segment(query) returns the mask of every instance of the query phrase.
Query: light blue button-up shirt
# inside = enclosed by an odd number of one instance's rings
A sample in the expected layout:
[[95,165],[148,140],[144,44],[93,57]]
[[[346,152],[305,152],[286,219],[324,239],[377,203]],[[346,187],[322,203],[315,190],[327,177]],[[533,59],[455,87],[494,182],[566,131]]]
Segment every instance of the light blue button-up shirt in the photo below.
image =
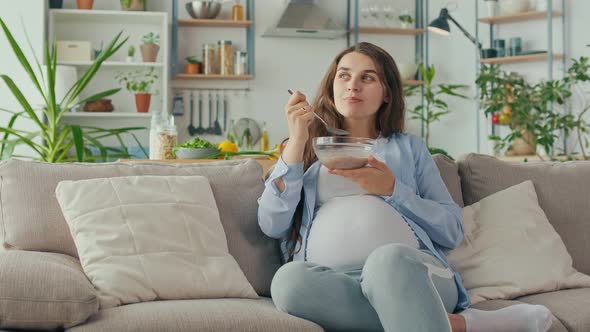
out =
[[[451,197],[441,177],[440,173],[425,144],[420,138],[410,134],[393,134],[389,139],[379,138],[373,152],[376,158],[386,163],[393,172],[396,178],[392,196],[382,196],[384,200],[399,212],[415,233],[420,241],[421,249],[429,250],[446,267],[450,267],[443,251],[457,247],[463,239],[463,230],[461,222],[461,210]],[[286,256],[286,240],[293,221],[294,212],[299,201],[302,188],[305,195],[304,210],[300,232],[302,241],[292,260],[307,260],[307,242],[316,212],[317,180],[321,164],[316,161],[304,172],[303,162],[288,165],[280,158],[265,183],[266,188],[259,199],[258,222],[263,232],[270,237],[283,240],[281,246],[285,258]],[[455,279],[459,292],[459,297],[456,311],[466,309],[470,303],[467,292],[458,273],[455,272]],[[286,188],[281,192],[273,181],[281,176]]]

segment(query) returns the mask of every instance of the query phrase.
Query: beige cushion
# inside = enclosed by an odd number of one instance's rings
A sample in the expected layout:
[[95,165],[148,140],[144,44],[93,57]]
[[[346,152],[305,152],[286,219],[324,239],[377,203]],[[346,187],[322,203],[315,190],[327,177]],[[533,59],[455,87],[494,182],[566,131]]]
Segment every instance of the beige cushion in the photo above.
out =
[[539,206],[532,181],[527,181],[489,196],[480,201],[463,209],[463,224],[465,236],[460,246],[447,254],[451,267],[460,273],[473,303],[494,299],[510,299],[528,294],[552,291],[567,288],[590,287],[590,277],[576,271],[572,266],[572,260],[559,236],[548,221],[543,211]]
[[590,288],[563,290],[554,292],[539,294],[523,297],[518,299],[519,301],[534,304],[539,304],[544,305],[549,308],[555,317],[557,317],[570,332],[586,332],[590,331]]
[[461,182],[458,171],[458,165],[452,160],[444,155],[440,154],[435,154],[433,158],[439,170],[441,177],[453,199],[460,207],[464,207],[464,203],[461,188]]
[[270,296],[270,283],[275,272],[280,266],[280,256],[277,242],[264,235],[259,228],[257,220],[258,199],[265,187],[261,179],[262,170],[260,165],[253,160],[222,161],[204,164],[166,164],[151,162],[88,164],[73,163],[63,164],[52,164],[28,161],[8,160],[0,163],[0,239],[4,247],[27,250],[57,252],[77,257],[76,249],[67,225],[55,197],[55,189],[59,181],[139,175],[195,175],[207,177],[209,181],[219,209],[220,216],[226,235],[230,252],[235,258],[257,293],[263,295]]
[[511,163],[502,161],[490,156],[474,154],[469,154],[458,162],[465,204],[470,205],[494,193],[527,180],[533,180],[540,205],[550,222],[562,239],[573,259],[575,268],[581,272],[590,274],[590,260],[588,256],[590,249],[590,213],[588,209],[590,198],[590,163],[586,161],[564,162],[543,162]]
[[60,254],[22,251],[5,251],[0,253],[0,328],[39,329],[46,329],[67,328],[81,323],[98,311],[99,302],[94,289],[82,271],[79,262],[72,257]]
[[116,331],[159,332],[164,331],[187,332],[203,331],[228,332],[232,331],[249,332],[322,332],[322,328],[316,324],[279,311],[270,299],[266,298],[258,299],[218,299],[146,302],[102,310],[85,324],[75,327],[69,331],[74,332]]
[[57,198],[75,241],[84,271],[100,293],[101,309],[131,303],[160,300],[235,297],[257,298],[257,296],[235,260],[228,252],[227,242],[212,191],[206,178],[199,176],[133,176],[60,182],[56,190]]

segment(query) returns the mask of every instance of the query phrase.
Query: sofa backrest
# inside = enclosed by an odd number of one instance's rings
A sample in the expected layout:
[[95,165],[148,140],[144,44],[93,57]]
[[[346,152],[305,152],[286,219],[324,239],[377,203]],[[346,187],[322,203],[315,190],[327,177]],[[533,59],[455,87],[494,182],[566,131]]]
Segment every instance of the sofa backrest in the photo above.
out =
[[60,181],[138,175],[158,175],[162,176],[187,175],[200,175],[208,178],[219,210],[220,216],[226,235],[230,252],[235,258],[257,293],[264,296],[270,295],[270,283],[274,274],[280,265],[280,257],[276,241],[265,236],[258,227],[257,216],[257,200],[264,188],[261,165],[252,160],[223,161],[199,164],[168,164],[147,162],[91,164],[80,163],[58,164],[13,160],[0,162],[0,237],[4,248],[62,253],[77,257],[77,251],[68,227],[55,196],[55,188]]
[[590,274],[590,260],[587,255],[590,250],[590,213],[588,209],[590,205],[590,162],[584,161],[562,162],[540,162],[518,163],[505,162],[491,156],[476,154],[469,154],[458,160],[464,203],[469,206],[487,196],[527,180],[532,180],[541,206],[553,227],[561,237],[573,259],[574,267],[583,273]]
[[460,207],[464,207],[464,203],[461,188],[461,183],[458,171],[458,165],[454,161],[447,157],[441,154],[435,154],[433,158],[439,170],[441,177],[453,199]]

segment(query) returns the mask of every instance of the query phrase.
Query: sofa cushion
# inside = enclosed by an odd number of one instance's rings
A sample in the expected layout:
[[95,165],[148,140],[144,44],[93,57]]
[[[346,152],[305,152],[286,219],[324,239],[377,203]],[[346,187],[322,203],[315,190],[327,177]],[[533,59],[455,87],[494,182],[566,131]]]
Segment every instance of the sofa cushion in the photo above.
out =
[[585,332],[590,331],[590,288],[577,289],[565,290],[553,292],[532,295],[524,297],[518,298],[519,301],[527,303],[544,305],[551,310],[554,316],[556,316],[570,332]]
[[534,183],[540,206],[544,211],[548,219],[562,239],[574,262],[574,268],[583,273],[590,274],[590,261],[587,256],[590,251],[590,213],[588,209],[588,203],[590,199],[590,186],[586,184],[590,178],[590,163],[585,161],[563,162],[544,162],[512,163],[501,161],[491,156],[475,154],[466,155],[458,162],[464,200],[466,205],[470,205],[494,193],[529,179]]
[[220,218],[226,234],[229,249],[257,293],[261,295],[270,295],[270,283],[275,272],[280,266],[280,259],[277,242],[265,236],[258,227],[257,216],[258,205],[257,200],[264,188],[261,176],[261,166],[253,160],[242,160],[187,164],[168,164],[152,162],[89,164],[80,163],[58,164],[13,160],[0,162],[0,236],[4,247],[28,250],[57,252],[77,257],[76,249],[65,220],[55,197],[55,189],[59,181],[139,175],[200,175],[208,178],[219,209]]
[[232,331],[259,332],[324,331],[321,327],[309,321],[289,315],[278,310],[269,298],[260,298],[258,299],[214,299],[148,302],[122,306],[101,311],[90,319],[86,324],[75,327],[68,331],[77,332],[111,331],[146,332],[174,331],[178,332],[189,331]]
[[433,158],[439,170],[441,177],[453,199],[460,207],[464,207],[464,203],[461,188],[461,182],[458,171],[458,165],[454,161],[447,157],[441,154],[435,154]]
[[[495,310],[503,308],[509,306],[524,303],[516,300],[489,300],[487,301],[480,302],[470,307],[481,310]],[[559,319],[553,314],[552,321],[552,327],[546,332],[568,332],[568,331]]]
[[519,296],[568,288],[590,287],[590,277],[574,270],[572,266],[572,260],[559,236],[548,221],[543,211],[539,206],[534,186],[531,181],[526,181],[484,198],[480,201],[464,208],[462,212],[462,220],[465,236],[460,246],[447,253],[448,259],[453,269],[461,274],[465,286],[469,293],[472,303],[493,299],[510,299]]
[[90,316],[98,312],[99,304],[94,288],[84,274],[78,261],[70,256],[60,254],[22,251],[0,251],[0,328],[44,329],[67,328],[82,323]]
[[59,182],[56,191],[57,198],[75,241],[83,269],[98,291],[102,309],[129,303],[162,300],[210,298],[258,298],[233,257],[228,252],[227,242],[210,185],[204,176],[130,176],[126,177],[106,178]]

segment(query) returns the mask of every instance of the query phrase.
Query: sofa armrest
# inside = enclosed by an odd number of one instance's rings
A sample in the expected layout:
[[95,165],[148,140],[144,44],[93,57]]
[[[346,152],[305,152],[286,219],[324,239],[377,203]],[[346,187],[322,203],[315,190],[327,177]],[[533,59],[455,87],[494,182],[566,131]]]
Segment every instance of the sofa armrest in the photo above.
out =
[[94,288],[83,272],[78,260],[70,256],[61,254],[29,251],[0,251],[0,328],[45,329],[66,328],[77,325],[85,321],[99,310],[99,302]]

